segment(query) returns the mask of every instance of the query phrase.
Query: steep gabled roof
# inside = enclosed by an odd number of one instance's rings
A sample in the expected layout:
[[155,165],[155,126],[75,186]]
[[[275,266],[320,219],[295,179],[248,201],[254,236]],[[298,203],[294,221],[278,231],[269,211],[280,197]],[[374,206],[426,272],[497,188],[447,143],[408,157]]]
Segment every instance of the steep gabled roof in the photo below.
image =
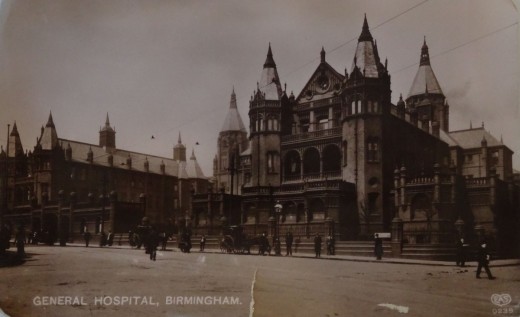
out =
[[322,47],[321,58],[321,62],[296,99],[297,103],[304,102],[313,101],[330,98],[336,95],[341,87],[344,77],[325,61],[325,53]]

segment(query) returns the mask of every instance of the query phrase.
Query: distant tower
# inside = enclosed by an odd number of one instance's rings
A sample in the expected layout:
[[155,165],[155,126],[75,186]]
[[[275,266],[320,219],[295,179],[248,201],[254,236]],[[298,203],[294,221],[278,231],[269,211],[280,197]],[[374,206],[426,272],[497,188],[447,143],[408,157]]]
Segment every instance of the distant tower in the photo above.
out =
[[7,153],[9,153],[9,157],[13,157],[21,155],[23,155],[23,149],[19,133],[17,127],[16,122],[15,122],[9,136]]
[[406,101],[408,108],[413,109],[417,114],[418,120],[423,123],[423,126],[429,122],[437,122],[442,130],[449,132],[449,106],[439,84],[431,66],[430,61],[428,47],[425,38],[421,50],[420,65],[416,74]]
[[267,57],[262,70],[261,79],[255,92],[250,102],[249,112],[250,124],[251,158],[251,186],[280,186],[280,156],[281,134],[282,105],[283,93],[270,45],[269,46]]
[[173,153],[173,159],[180,162],[186,162],[186,148],[182,143],[181,137],[181,133],[179,131],[178,139],[178,143],[174,146]]
[[99,130],[99,146],[101,147],[105,147],[108,149],[115,149],[116,147],[115,136],[116,132],[115,131],[110,125],[108,113],[107,112],[105,126]]
[[246,130],[237,108],[236,94],[233,88],[231,96],[230,104],[228,112],[218,138],[218,147],[216,161],[214,167],[214,175],[217,181],[217,189],[224,188],[226,193],[238,194],[242,183],[240,172],[239,159],[240,153],[248,149],[249,143]]
[[53,113],[50,113],[47,124],[46,124],[45,128],[42,129],[42,134],[39,140],[39,146],[40,144],[42,150],[51,150],[58,146],[58,139],[56,129],[53,121],[52,114]]

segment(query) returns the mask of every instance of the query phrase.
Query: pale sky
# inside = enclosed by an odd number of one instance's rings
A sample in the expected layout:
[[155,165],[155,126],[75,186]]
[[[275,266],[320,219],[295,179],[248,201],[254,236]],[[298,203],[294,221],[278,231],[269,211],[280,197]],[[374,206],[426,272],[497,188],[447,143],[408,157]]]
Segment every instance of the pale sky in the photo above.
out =
[[104,124],[107,111],[115,128],[118,148],[171,158],[180,131],[190,155],[193,148],[206,176],[212,176],[212,161],[217,149],[216,140],[226,115],[233,85],[237,96],[238,107],[245,125],[250,126],[247,115],[250,97],[256,87],[270,42],[282,83],[287,83],[287,90],[298,94],[318,65],[322,45],[327,53],[327,61],[340,73],[350,68],[365,12],[382,59],[388,58],[388,67],[392,77],[392,101],[396,103],[401,92],[406,97],[417,69],[424,35],[429,47],[432,67],[450,105],[450,130],[458,130],[485,124],[485,128],[515,152],[514,167],[520,171],[519,63],[518,14],[511,0],[417,0],[241,1],[157,1],[3,0],[0,13],[0,144],[6,145],[7,125],[16,121],[24,148],[31,150],[51,110],[59,137],[97,144],[99,128]]

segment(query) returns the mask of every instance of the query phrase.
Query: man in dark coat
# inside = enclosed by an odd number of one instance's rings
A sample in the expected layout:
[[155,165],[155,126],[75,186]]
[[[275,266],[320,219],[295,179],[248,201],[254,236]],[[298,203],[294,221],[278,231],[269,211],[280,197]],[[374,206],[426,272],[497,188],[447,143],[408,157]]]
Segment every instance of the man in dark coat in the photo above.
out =
[[314,246],[316,255],[316,259],[317,258],[321,257],[321,249],[322,239],[319,233],[317,233],[314,239]]
[[156,261],[156,254],[157,248],[159,244],[159,235],[156,231],[152,229],[149,233],[147,241],[147,250],[150,255],[150,260]]
[[479,279],[482,268],[484,268],[486,272],[489,279],[495,279],[492,275],[488,265],[490,260],[490,255],[487,250],[487,243],[483,242],[480,247],[478,251],[478,266],[476,274],[476,278]]
[[465,251],[466,245],[464,244],[464,240],[465,239],[461,238],[457,241],[456,248],[457,248],[456,261],[456,265],[462,267],[466,266],[465,265],[466,255],[466,249]]
[[292,232],[288,231],[286,234],[285,241],[286,239],[286,256],[292,255],[292,251],[293,237]]
[[85,246],[87,247],[89,246],[90,238],[91,240],[91,235],[89,231],[88,232],[88,228],[84,233]]
[[375,237],[374,246],[374,250],[377,260],[381,260],[382,259],[383,249],[383,242],[382,240],[376,232]]

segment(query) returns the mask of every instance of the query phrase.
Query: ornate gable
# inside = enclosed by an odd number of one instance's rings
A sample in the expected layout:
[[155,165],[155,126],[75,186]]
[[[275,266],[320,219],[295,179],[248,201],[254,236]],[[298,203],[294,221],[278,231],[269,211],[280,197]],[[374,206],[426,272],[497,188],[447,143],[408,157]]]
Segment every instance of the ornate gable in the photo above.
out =
[[345,77],[333,69],[329,64],[324,61],[322,61],[313,74],[296,99],[297,103],[303,103],[330,98],[339,94]]

